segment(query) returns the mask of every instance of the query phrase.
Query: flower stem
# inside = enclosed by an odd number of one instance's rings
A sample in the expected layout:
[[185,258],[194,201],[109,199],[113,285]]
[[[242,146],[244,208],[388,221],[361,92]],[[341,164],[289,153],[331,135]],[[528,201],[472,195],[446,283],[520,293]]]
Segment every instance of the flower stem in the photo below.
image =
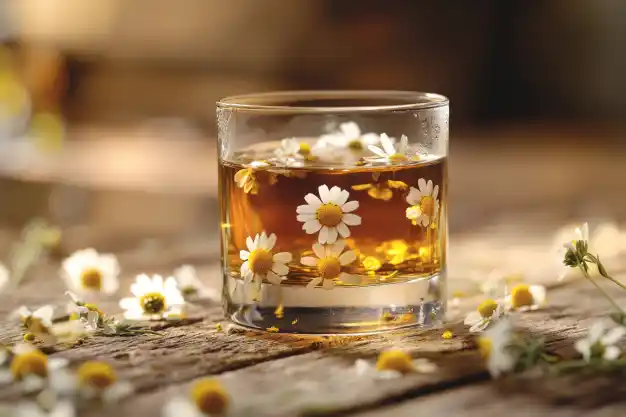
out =
[[625,290],[626,290],[626,285],[625,285],[619,281],[609,276],[603,276],[606,278],[617,285],[621,288]]
[[609,294],[593,279],[585,269],[582,264],[578,264],[579,267],[585,277],[586,278],[605,296],[616,310],[623,315],[626,315],[626,314],[623,309],[619,306]]

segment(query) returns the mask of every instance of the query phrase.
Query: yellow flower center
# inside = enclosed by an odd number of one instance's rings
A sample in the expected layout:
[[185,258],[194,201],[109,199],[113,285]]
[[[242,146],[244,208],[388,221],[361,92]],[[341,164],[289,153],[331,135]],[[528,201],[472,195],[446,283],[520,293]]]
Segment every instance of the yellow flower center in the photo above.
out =
[[363,150],[363,145],[361,141],[357,138],[352,140],[348,143],[348,148],[353,149],[351,150],[359,151]]
[[117,375],[111,366],[107,363],[96,361],[89,361],[81,365],[77,371],[78,380],[81,386],[85,387],[87,386],[101,390],[103,390],[113,385],[117,380]]
[[511,298],[511,304],[513,308],[518,308],[526,306],[530,306],[534,304],[534,299],[528,285],[520,284],[512,289]]
[[97,291],[101,290],[102,286],[102,275],[101,271],[95,268],[88,268],[82,272],[80,279],[82,284],[83,288],[93,290],[97,290]]
[[341,221],[343,217],[343,213],[340,206],[332,203],[328,203],[320,206],[317,210],[317,218],[320,223],[324,226],[330,227],[334,227],[338,225]]
[[255,249],[250,255],[248,259],[250,269],[254,273],[263,275],[267,273],[271,268],[273,264],[273,257],[271,252],[267,250],[263,249]]
[[378,358],[376,366],[377,370],[382,371],[396,371],[404,374],[407,373],[413,372],[415,369],[410,355],[400,350],[389,350],[387,351],[381,352]]
[[101,318],[105,315],[104,314],[97,306],[97,305],[91,303],[87,303],[83,305],[85,306],[84,307],[91,311],[95,312],[99,314],[99,318]]
[[388,159],[393,162],[399,162],[408,160],[407,156],[403,154],[395,153],[397,154],[390,155]]
[[478,345],[479,351],[483,358],[487,359],[491,355],[492,349],[492,342],[489,338],[482,336],[477,339],[477,343]]
[[15,380],[20,380],[29,375],[35,375],[44,378],[48,376],[48,357],[43,353],[37,350],[31,351],[15,356],[11,364],[11,372]]
[[164,312],[167,308],[165,297],[163,294],[156,292],[147,293],[140,297],[140,304],[145,314],[160,314]]
[[433,197],[431,196],[422,196],[420,200],[419,206],[422,213],[430,217],[434,217],[435,207],[435,201]]
[[318,269],[321,276],[325,279],[332,279],[338,277],[341,272],[341,265],[336,257],[327,257],[319,260],[318,265]]
[[477,310],[483,318],[489,318],[491,317],[498,306],[497,302],[491,299],[488,299],[484,301],[478,306]]
[[452,332],[453,331],[447,330],[443,332],[442,337],[444,339],[450,339],[454,336]]
[[299,153],[304,156],[306,156],[310,155],[311,151],[311,146],[307,143],[302,142],[302,143],[299,144],[299,148],[298,153]]
[[33,333],[25,333],[23,337],[23,340],[26,342],[31,342],[35,341],[36,337]]
[[225,390],[217,380],[208,379],[206,380],[202,380],[194,384],[191,391],[191,396],[197,408],[205,414],[208,415],[218,415],[223,413],[227,409],[229,402],[228,396]]

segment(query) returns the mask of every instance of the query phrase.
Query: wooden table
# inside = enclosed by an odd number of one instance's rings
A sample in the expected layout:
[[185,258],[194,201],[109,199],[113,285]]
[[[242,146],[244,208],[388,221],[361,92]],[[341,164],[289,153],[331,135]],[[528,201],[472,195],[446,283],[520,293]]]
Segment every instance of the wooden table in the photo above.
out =
[[[69,359],[73,365],[89,359],[107,360],[135,386],[136,394],[113,408],[89,409],[80,416],[159,416],[161,407],[171,395],[184,394],[194,379],[216,374],[231,392],[236,415],[265,416],[330,415],[381,416],[451,415],[466,416],[528,416],[541,415],[570,416],[622,416],[625,412],[626,386],[619,375],[580,375],[539,377],[530,373],[492,382],[476,350],[473,337],[462,324],[463,317],[482,299],[475,293],[476,281],[483,279],[494,269],[525,270],[529,282],[540,282],[549,287],[547,308],[515,316],[518,327],[545,336],[551,352],[567,357],[574,357],[573,342],[584,335],[591,321],[608,313],[610,307],[588,282],[574,277],[558,284],[551,250],[556,229],[574,220],[626,219],[623,188],[624,155],[614,148],[571,148],[565,154],[552,145],[531,149],[513,144],[496,150],[455,145],[452,160],[450,288],[468,293],[451,312],[446,328],[452,330],[454,337],[447,340],[441,337],[443,329],[386,333],[368,337],[313,337],[271,334],[240,330],[227,334],[217,330],[215,324],[224,320],[219,304],[194,305],[185,321],[151,325],[163,335],[120,338],[93,337],[79,346],[52,354]],[[206,284],[220,286],[216,252],[205,251],[206,245],[216,248],[213,235],[204,240],[118,253],[123,269],[123,295],[136,273],[147,272],[167,274],[184,262],[193,261]],[[0,295],[0,314],[6,315],[22,304],[33,306],[51,302],[62,309],[66,304],[63,283],[56,275],[60,259],[53,257],[41,261],[17,290]],[[393,380],[379,380],[355,374],[354,359],[363,358],[373,361],[381,350],[391,347],[406,349],[415,357],[431,358],[441,369],[434,374],[416,374]],[[0,323],[0,342],[11,343],[22,339],[19,327],[4,318]],[[617,276],[626,275],[626,259],[616,258],[607,262]],[[0,389],[1,402],[13,403],[19,399],[16,389]],[[115,299],[102,303],[102,308],[111,314],[119,312]],[[626,293],[606,286],[619,302],[626,306]]]

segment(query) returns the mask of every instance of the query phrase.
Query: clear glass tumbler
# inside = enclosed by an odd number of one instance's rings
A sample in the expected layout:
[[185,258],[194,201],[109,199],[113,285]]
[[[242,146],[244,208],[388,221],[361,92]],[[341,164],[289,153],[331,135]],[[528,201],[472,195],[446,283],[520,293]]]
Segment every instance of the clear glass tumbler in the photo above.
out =
[[238,325],[275,332],[319,334],[367,333],[412,326],[433,326],[443,321],[446,301],[447,195],[447,169],[449,110],[447,98],[437,94],[389,91],[303,91],[269,93],[229,97],[217,102],[222,257],[224,281],[224,305],[226,316]]

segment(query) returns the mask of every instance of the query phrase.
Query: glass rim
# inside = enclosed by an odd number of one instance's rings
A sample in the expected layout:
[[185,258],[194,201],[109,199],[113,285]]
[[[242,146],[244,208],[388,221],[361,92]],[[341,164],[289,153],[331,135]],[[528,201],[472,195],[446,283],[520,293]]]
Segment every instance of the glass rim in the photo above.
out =
[[[418,110],[445,107],[449,105],[449,99],[442,95],[433,93],[395,90],[296,90],[292,91],[280,91],[248,94],[229,96],[216,101],[216,107],[251,112],[274,113],[307,113],[324,114],[395,111]],[[283,102],[303,100],[377,100],[397,100],[398,104],[366,105],[339,105],[335,106],[303,105],[288,105]]]

